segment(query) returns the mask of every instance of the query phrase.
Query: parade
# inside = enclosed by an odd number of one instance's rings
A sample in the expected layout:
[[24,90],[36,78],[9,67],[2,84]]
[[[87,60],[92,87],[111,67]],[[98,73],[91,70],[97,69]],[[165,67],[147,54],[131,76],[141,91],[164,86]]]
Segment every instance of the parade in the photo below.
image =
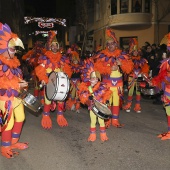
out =
[[[157,146],[164,148],[164,152],[168,155],[170,131],[170,32],[164,35],[158,45],[154,42],[145,41],[143,45],[138,42],[142,39],[135,36],[128,37],[124,43],[119,34],[118,30],[111,26],[105,26],[103,32],[104,40],[99,43],[95,43],[93,50],[91,52],[83,51],[83,45],[78,43],[73,43],[65,46],[59,41],[61,32],[50,28],[46,33],[46,38],[36,39],[30,48],[25,48],[22,39],[14,32],[8,23],[4,23],[0,21],[0,133],[1,145],[0,149],[1,155],[1,159],[9,160],[14,157],[14,160],[21,159],[25,156],[25,159],[32,160],[30,155],[38,155],[46,161],[52,159],[55,163],[55,155],[59,156],[59,161],[56,169],[64,170],[67,169],[122,169],[126,168],[125,164],[121,167],[119,163],[112,167],[112,157],[119,158],[120,163],[127,156],[126,161],[128,165],[128,152],[138,163],[134,163],[136,167],[134,169],[148,169],[141,160],[141,166],[137,154],[147,162],[147,157],[154,165],[154,159],[150,160],[154,154],[154,152],[160,152],[161,148],[156,149]],[[39,27],[51,27],[50,21],[66,27],[65,20],[59,19],[26,17],[26,24],[39,21]],[[170,167],[169,163],[166,163],[165,170]],[[55,169],[55,165],[53,163],[49,169]],[[146,152],[153,154],[150,159]],[[106,155],[112,155],[108,159],[108,166]],[[40,23],[42,20],[46,20],[46,24]],[[158,162],[153,166],[148,166],[154,169]],[[155,160],[159,161],[159,156],[156,156]],[[100,159],[98,160],[95,154],[99,155]],[[104,165],[100,162],[104,158]],[[21,51],[19,56],[18,47]],[[133,169],[130,164],[129,169]],[[23,162],[22,169],[25,167]],[[131,151],[135,152],[134,156]],[[120,155],[125,152],[124,156]],[[74,163],[80,161],[82,163]],[[46,165],[44,169],[48,169]],[[56,147],[58,151],[56,154]],[[29,163],[28,167],[31,168]]]

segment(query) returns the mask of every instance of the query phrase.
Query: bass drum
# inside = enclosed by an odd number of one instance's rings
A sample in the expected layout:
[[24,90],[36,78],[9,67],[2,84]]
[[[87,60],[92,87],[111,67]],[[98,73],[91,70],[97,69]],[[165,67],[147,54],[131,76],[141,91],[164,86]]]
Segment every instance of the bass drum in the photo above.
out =
[[112,114],[110,109],[105,105],[94,99],[94,103],[92,107],[92,111],[99,117],[103,119],[109,119],[110,118]]
[[67,74],[66,74],[63,72],[51,72],[49,76],[49,80],[46,86],[46,91],[45,89],[47,99],[49,100],[60,101],[64,101],[66,98],[68,94],[70,86],[70,82],[68,78]]

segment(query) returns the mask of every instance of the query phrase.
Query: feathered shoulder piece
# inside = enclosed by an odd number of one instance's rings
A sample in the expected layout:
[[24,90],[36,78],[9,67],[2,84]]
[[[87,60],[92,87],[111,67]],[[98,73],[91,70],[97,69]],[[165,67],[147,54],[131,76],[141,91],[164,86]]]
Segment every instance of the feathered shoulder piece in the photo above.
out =
[[170,58],[167,58],[161,61],[160,69],[160,73],[162,71],[170,71]]

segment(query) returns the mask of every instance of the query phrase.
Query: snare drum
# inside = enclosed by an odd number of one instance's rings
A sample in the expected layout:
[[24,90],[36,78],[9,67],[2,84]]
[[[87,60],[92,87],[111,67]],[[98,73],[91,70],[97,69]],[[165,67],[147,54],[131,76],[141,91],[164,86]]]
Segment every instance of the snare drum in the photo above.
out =
[[143,95],[151,95],[152,96],[158,93],[159,93],[158,89],[155,88],[157,87],[144,87],[146,88],[141,88],[141,90],[140,90]]
[[142,93],[141,94],[149,96],[152,96],[160,92],[158,88],[150,86],[149,85],[147,81],[143,80],[144,81],[139,81],[137,85],[138,90]]
[[92,107],[92,111],[99,117],[103,119],[109,119],[110,118],[112,114],[110,109],[105,105],[94,99],[94,103]]
[[28,112],[33,114],[33,115],[37,117],[42,113],[42,109],[43,105],[38,101],[38,99],[31,94],[24,90],[19,94],[18,98],[19,98],[21,99],[23,104],[25,105],[27,110],[28,110]]
[[65,100],[68,94],[70,86],[70,82],[68,78],[67,74],[66,74],[63,72],[51,72],[49,76],[49,80],[46,86],[46,96],[48,100],[61,101]]

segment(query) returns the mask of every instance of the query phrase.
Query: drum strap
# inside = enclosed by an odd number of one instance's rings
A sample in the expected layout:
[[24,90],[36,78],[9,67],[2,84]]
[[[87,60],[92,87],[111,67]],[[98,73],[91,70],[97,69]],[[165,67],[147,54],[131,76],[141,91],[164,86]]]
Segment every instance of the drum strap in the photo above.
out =
[[88,86],[88,89],[92,96],[94,96],[93,90],[91,86]]

